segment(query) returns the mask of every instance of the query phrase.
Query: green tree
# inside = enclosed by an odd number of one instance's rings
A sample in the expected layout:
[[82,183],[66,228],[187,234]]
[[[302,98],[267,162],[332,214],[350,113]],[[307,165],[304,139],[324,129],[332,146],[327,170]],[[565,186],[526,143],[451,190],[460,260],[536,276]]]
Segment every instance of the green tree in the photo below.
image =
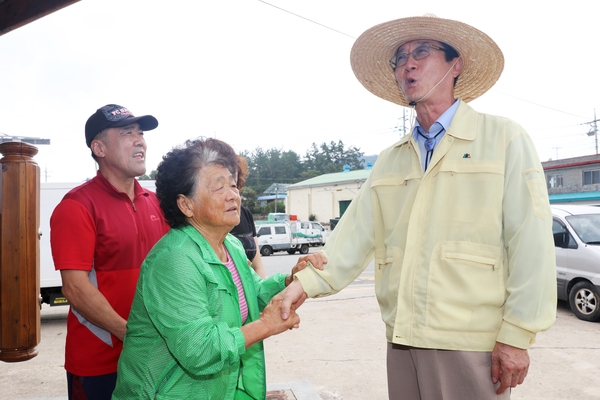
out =
[[307,170],[301,173],[301,179],[303,180],[307,180],[315,177],[320,175],[319,171],[313,170]]
[[333,141],[319,145],[313,143],[302,159],[295,151],[285,151],[275,148],[265,150],[259,147],[252,151],[245,151],[240,154],[247,159],[249,171],[246,187],[253,189],[259,197],[272,183],[294,183],[315,177],[325,173],[343,172],[344,165],[349,165],[351,169],[363,169],[362,153],[359,149],[353,146],[346,147],[340,139],[337,143]]
[[[280,201],[275,202],[275,201],[271,202],[270,202],[263,207],[263,211],[261,212],[265,215],[267,215],[270,213],[277,212],[278,213],[285,213],[285,206],[284,202]],[[276,211],[275,210],[275,203],[277,203]]]
[[245,186],[240,192],[241,199],[242,205],[246,207],[253,213],[260,213],[262,210],[260,206],[257,201],[257,194],[251,187]]
[[349,165],[351,169],[363,169],[363,160],[360,160],[364,153],[358,147],[352,146],[346,148],[341,140],[337,142],[332,141],[328,144],[323,142],[319,147],[314,142],[311,147],[306,153],[304,163],[307,171],[316,171],[318,175],[325,173],[342,172],[344,165]]
[[155,180],[156,178],[157,171],[156,170],[152,170],[149,175],[147,174],[145,174],[139,177],[138,179],[141,180]]
[[240,154],[247,159],[249,174],[246,185],[252,188],[257,193],[261,193],[273,183],[294,183],[300,181],[303,167],[298,154],[293,151],[284,151],[274,148],[268,150],[264,150],[260,147],[251,152],[244,152]]

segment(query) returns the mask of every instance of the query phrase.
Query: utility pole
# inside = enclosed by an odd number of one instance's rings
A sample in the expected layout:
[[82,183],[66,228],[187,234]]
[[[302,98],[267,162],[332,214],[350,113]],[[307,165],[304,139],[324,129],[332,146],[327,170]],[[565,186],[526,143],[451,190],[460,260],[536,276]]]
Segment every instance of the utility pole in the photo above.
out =
[[403,108],[403,127],[402,129],[403,133],[403,137],[406,133],[406,108]]
[[396,126],[393,128],[398,130],[400,134],[400,138],[401,138],[407,134],[408,127],[407,129],[406,123],[408,118],[406,115],[406,109],[407,108],[403,107],[403,116],[398,118],[398,122]]
[[275,204],[274,211],[276,214],[277,212],[277,208],[278,192],[279,184],[276,184]]
[[45,176],[44,182],[48,182],[48,178],[50,174],[49,173],[47,166],[48,165],[45,165],[44,170],[44,178]]
[[590,125],[590,129],[588,133],[586,134],[589,136],[595,136],[595,145],[596,155],[598,155],[598,131],[597,122],[599,121],[596,117],[596,111],[594,108],[594,120],[583,124]]
[[554,147],[552,148],[556,150],[556,159],[557,161],[559,157],[558,156],[558,150],[562,147]]

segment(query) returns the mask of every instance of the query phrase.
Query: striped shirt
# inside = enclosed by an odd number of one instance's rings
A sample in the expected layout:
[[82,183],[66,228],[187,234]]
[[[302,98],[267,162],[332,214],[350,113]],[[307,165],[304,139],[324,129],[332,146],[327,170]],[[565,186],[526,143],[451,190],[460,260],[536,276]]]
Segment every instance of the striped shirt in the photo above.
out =
[[239,274],[237,269],[227,249],[225,249],[227,256],[227,261],[225,265],[231,273],[233,281],[237,287],[242,324],[244,324],[248,316],[248,308],[243,288]]

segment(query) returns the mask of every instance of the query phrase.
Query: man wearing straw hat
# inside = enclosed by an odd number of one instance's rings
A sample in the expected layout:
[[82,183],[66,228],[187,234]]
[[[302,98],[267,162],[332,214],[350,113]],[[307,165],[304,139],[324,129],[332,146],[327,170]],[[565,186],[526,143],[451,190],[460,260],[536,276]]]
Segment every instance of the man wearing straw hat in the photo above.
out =
[[415,108],[416,118],[412,132],[381,153],[367,182],[346,211],[323,250],[311,261],[326,264],[323,272],[307,267],[282,294],[284,318],[290,305],[305,298],[332,295],[351,283],[374,258],[375,264],[375,289],[383,320],[386,325],[388,385],[390,399],[509,399],[511,389],[524,382],[529,366],[528,348],[534,343],[537,332],[548,329],[556,318],[555,254],[551,226],[552,221],[543,170],[529,136],[517,123],[505,118],[478,113],[466,103],[484,94],[499,78],[505,61],[496,43],[483,32],[457,21],[426,16],[399,19],[378,25],[361,34],[352,48],[351,63],[358,80],[372,93],[394,103]]

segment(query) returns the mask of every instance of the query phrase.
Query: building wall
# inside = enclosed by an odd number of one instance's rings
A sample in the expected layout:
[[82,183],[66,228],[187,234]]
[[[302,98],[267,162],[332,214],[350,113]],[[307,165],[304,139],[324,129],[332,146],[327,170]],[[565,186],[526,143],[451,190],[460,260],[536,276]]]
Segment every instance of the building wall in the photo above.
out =
[[361,183],[344,184],[307,187],[294,189],[288,188],[286,205],[286,209],[289,214],[296,215],[302,220],[307,220],[311,214],[315,215],[317,221],[328,223],[330,219],[339,217],[339,201],[352,201],[360,188]]
[[[545,171],[549,194],[574,193],[592,191],[600,191],[600,184],[583,185],[583,171],[600,170],[600,164],[595,165],[589,165],[566,168],[559,168]],[[556,187],[550,187],[549,179],[553,175],[562,175],[562,186]]]
[[[600,155],[591,155],[579,157],[543,162],[542,165],[544,169],[550,200],[552,204],[577,204],[600,205],[600,165]],[[584,185],[584,171],[599,171],[596,175],[596,179],[599,183],[595,183]],[[553,186],[552,175],[558,175],[562,176],[562,184],[559,186]]]

